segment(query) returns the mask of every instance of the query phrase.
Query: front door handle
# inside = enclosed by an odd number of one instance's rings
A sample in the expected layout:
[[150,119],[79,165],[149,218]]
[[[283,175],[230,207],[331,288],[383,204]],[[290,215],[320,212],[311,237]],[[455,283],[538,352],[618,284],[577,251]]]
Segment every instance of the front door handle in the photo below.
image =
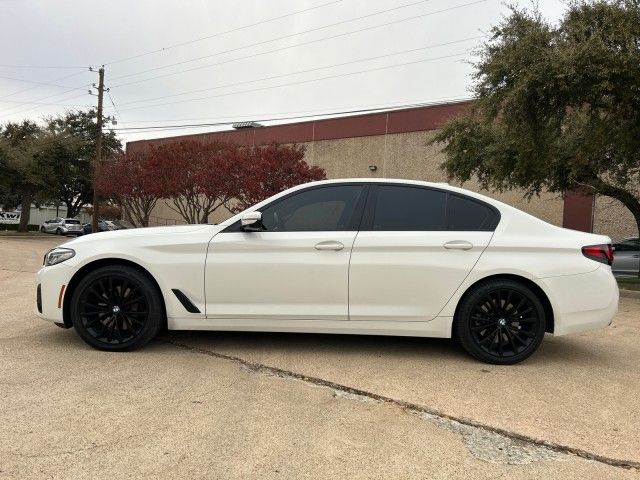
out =
[[345,247],[344,246],[341,242],[337,241],[324,241],[315,245],[315,249],[318,250],[332,250],[337,251],[341,250]]
[[473,244],[467,241],[459,240],[453,240],[455,241],[450,241],[445,243],[443,246],[445,249],[452,250],[469,250],[473,248]]

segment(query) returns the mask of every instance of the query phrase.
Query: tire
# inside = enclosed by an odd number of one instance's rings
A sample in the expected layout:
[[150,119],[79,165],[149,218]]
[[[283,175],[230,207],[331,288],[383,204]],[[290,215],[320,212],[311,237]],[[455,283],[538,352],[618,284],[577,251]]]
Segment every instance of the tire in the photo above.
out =
[[56,235],[62,235],[62,232],[60,228],[57,228],[55,232]]
[[40,227],[40,231],[41,233],[45,233],[45,229],[44,227]]
[[546,323],[546,313],[541,301],[531,289],[519,282],[507,279],[497,279],[484,282],[474,287],[465,294],[458,308],[453,327],[453,335],[467,353],[484,362],[493,364],[508,365],[519,363],[527,358],[535,352],[544,338]]
[[71,297],[70,314],[73,325],[82,339],[96,349],[110,351],[126,351],[136,349],[145,345],[155,337],[164,323],[164,306],[162,296],[154,282],[144,273],[135,268],[120,265],[102,267],[91,272],[82,279],[75,289]]

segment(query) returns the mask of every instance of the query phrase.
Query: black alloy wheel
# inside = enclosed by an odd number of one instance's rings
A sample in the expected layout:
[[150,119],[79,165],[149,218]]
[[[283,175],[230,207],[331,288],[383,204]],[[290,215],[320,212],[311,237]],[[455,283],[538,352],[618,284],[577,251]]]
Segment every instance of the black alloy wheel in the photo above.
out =
[[485,362],[497,364],[511,364],[520,362],[530,356],[539,346],[544,336],[546,323],[545,310],[537,295],[526,286],[516,281],[499,279],[480,284],[464,297],[455,320],[455,335],[468,353]]
[[74,291],[71,300],[71,318],[74,326],[82,338],[93,347],[104,350],[128,350],[143,346],[156,336],[163,322],[162,298],[156,286],[143,272],[129,266],[111,266],[97,269],[82,279]]

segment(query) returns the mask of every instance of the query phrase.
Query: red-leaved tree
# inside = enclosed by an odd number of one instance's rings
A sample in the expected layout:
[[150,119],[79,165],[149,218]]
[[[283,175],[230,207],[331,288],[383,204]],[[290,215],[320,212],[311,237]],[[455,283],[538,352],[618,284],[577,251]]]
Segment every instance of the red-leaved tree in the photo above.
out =
[[243,170],[243,164],[239,157],[240,150],[236,145],[222,142],[216,142],[208,144],[192,140],[184,140],[155,146],[150,149],[150,166],[157,184],[157,190],[163,198],[169,199],[167,206],[181,216],[187,223],[208,223],[209,216],[223,205],[227,205],[238,193]]
[[113,198],[122,208],[125,218],[134,225],[144,227],[148,226],[150,214],[162,196],[155,180],[155,173],[150,163],[150,157],[148,152],[131,153],[121,154],[103,163],[98,170],[96,177],[96,189],[100,195]]
[[234,197],[233,205],[227,205],[230,210],[236,212],[241,211],[267,198],[284,190],[307,182],[326,179],[325,170],[317,166],[311,166],[304,161],[305,150],[304,146],[294,145],[290,146],[273,143],[269,145],[243,149],[238,156],[242,164],[242,179],[239,185],[239,190]]

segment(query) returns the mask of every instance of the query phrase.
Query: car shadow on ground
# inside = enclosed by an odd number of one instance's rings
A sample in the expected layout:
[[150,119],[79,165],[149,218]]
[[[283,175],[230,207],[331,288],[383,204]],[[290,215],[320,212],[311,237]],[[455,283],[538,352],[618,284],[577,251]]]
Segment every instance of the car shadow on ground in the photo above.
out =
[[[233,357],[254,361],[257,356],[265,358],[280,356],[316,356],[319,360],[331,357],[338,357],[343,361],[382,357],[403,362],[411,360],[442,364],[449,363],[483,365],[465,353],[453,339],[386,336],[255,332],[168,331],[163,333],[149,345],[137,351],[142,354],[146,349],[160,350],[176,348],[173,344],[196,348]],[[550,366],[567,365],[575,363],[598,362],[601,355],[578,337],[553,337],[548,334],[538,351],[520,365]],[[78,348],[92,350],[78,336],[74,329],[62,329],[52,326],[51,331],[42,332],[42,341],[55,348]]]

